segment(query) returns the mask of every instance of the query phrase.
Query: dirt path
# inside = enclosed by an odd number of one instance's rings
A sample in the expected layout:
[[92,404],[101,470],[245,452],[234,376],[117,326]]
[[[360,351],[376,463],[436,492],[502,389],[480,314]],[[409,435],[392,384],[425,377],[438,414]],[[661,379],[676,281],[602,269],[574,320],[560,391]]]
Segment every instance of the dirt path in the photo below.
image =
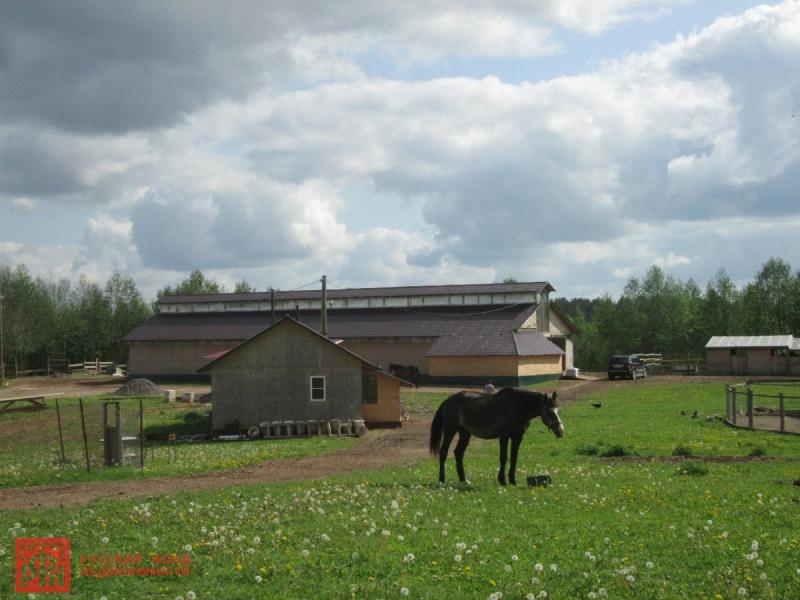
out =
[[[149,496],[190,490],[213,489],[253,483],[320,479],[340,474],[383,468],[392,465],[403,466],[428,457],[427,442],[430,420],[430,414],[414,414],[400,429],[375,431],[357,441],[353,446],[335,453],[298,459],[275,460],[234,471],[224,471],[178,477],[112,482],[94,482],[65,485],[23,487],[0,489],[0,510],[21,509],[78,504],[82,505],[100,498]],[[558,389],[559,404],[565,406],[588,394],[608,386],[608,381],[577,381],[563,385]]]

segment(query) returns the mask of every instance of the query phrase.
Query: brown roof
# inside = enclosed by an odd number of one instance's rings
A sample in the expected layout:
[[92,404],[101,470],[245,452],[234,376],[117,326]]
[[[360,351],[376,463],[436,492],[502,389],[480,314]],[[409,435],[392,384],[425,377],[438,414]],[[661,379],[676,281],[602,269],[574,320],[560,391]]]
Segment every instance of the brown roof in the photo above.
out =
[[[333,338],[415,337],[432,339],[462,331],[462,339],[467,331],[502,332],[507,336],[520,327],[537,308],[536,304],[526,304],[479,307],[451,306],[419,308],[339,309],[328,311],[329,336]],[[158,313],[125,336],[124,341],[130,342],[153,341],[176,341],[225,340],[240,341],[250,338],[271,324],[269,312],[211,312],[207,313]],[[320,313],[316,310],[300,312],[300,322],[314,330],[320,331]],[[513,348],[513,337],[507,337],[512,346],[502,346],[506,350]]]
[[[518,283],[464,284],[361,288],[328,289],[327,294],[330,299],[377,297],[397,297],[427,295],[487,294],[496,294],[526,292],[555,291],[549,282],[525,282]],[[253,293],[233,293],[198,295],[177,295],[165,296],[157,300],[159,304],[224,302],[269,301],[271,292],[255,292]],[[298,291],[275,291],[275,300],[299,300],[320,298],[321,290],[302,290]]]
[[437,339],[426,353],[427,356],[532,356],[559,355],[564,353],[561,349],[550,341],[541,332],[527,330],[516,332],[511,324],[504,327],[499,327],[484,323],[477,323],[462,326],[452,332]]
[[234,354],[241,348],[267,332],[279,326],[293,326],[302,328],[307,330],[319,339],[321,343],[325,343],[330,344],[339,350],[348,354],[359,361],[363,364],[373,369],[380,374],[395,380],[408,387],[414,387],[414,384],[391,374],[387,373],[357,354],[341,346],[334,341],[322,335],[313,329],[294,319],[288,316],[286,316],[261,330],[231,349],[212,355],[212,360],[198,370],[198,372],[205,372],[210,371],[217,362]]

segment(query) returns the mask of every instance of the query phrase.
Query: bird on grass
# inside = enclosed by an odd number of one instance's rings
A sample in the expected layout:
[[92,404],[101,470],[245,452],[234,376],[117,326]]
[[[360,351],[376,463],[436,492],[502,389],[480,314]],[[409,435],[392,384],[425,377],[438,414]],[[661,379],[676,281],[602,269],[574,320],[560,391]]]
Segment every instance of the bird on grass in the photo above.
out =
[[599,408],[603,405],[599,402],[595,403],[591,403],[591,405],[595,408]]

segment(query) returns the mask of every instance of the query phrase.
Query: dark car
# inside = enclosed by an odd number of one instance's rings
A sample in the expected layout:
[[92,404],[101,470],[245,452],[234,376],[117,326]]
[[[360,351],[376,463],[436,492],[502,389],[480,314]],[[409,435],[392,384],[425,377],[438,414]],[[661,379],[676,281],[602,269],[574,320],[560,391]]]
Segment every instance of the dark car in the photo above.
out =
[[609,379],[614,379],[618,377],[623,378],[629,378],[634,380],[638,377],[647,377],[647,369],[645,365],[637,355],[615,355],[610,358],[608,368],[608,375]]

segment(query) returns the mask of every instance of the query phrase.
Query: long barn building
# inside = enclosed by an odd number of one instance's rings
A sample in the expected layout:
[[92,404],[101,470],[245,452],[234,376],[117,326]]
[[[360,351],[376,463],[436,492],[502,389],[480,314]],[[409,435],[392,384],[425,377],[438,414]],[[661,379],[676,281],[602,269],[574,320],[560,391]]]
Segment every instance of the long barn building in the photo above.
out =
[[[548,298],[554,288],[548,282],[337,289],[327,291],[328,336],[346,349],[386,369],[393,364],[417,367],[422,384],[482,385],[488,381],[501,385],[520,385],[559,376],[565,367],[573,366],[572,335],[577,332],[566,316]],[[230,349],[288,314],[315,331],[321,331],[321,290],[190,296],[167,296],[159,300],[157,314],[124,337],[129,347],[129,371],[131,375],[152,378],[194,378],[210,356]]]

